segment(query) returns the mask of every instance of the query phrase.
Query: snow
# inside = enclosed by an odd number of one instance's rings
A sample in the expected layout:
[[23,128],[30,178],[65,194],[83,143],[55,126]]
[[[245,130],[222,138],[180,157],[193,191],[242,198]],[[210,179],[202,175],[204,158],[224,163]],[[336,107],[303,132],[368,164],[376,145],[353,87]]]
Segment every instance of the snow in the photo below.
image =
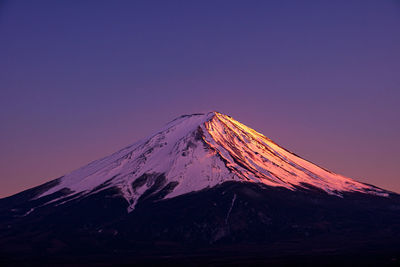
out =
[[242,172],[247,171],[248,177],[252,180],[274,186],[282,186],[292,190],[298,187],[305,187],[304,184],[314,186],[323,190],[330,194],[341,195],[341,192],[349,191],[366,193],[371,190],[375,194],[381,194],[386,195],[384,191],[356,181],[352,179],[342,176],[326,170],[295,155],[254,130],[236,121],[228,116],[217,113],[216,116],[205,124],[207,129],[216,145],[216,149],[220,151],[224,154],[241,161],[241,165],[246,166]]
[[[110,187],[117,187],[129,205],[128,211],[132,211],[141,195],[154,185],[157,174],[164,174],[166,179],[164,186],[172,181],[178,184],[165,198],[170,198],[190,192],[212,187],[227,181],[242,181],[260,183],[270,186],[279,186],[294,190],[300,187],[314,186],[323,190],[329,194],[340,195],[344,192],[360,192],[385,196],[386,192],[380,189],[328,171],[289,152],[261,134],[230,117],[217,112],[210,112],[205,114],[198,114],[182,116],[172,121],[156,133],[109,156],[102,158],[64,176],[58,185],[37,197],[38,198],[51,194],[65,188],[70,189],[75,194],[85,195],[92,194]],[[144,174],[151,174],[142,185],[132,188],[132,183]]]

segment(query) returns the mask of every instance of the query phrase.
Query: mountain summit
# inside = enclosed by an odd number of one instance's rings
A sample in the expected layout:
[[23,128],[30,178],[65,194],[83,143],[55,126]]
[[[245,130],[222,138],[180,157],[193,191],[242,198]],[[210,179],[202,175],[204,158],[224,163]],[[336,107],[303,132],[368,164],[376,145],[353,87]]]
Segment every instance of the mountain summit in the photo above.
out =
[[155,194],[162,191],[165,198],[170,198],[187,193],[213,187],[224,182],[231,181],[259,183],[274,187],[283,187],[291,190],[304,189],[320,189],[329,194],[341,196],[343,192],[358,192],[385,196],[389,193],[376,187],[358,182],[321,168],[281,147],[263,135],[228,116],[217,112],[211,112],[204,114],[184,115],[168,123],[163,129],[143,140],[127,147],[112,155],[93,162],[86,166],[70,173],[57,180],[54,186],[35,198],[39,198],[62,190],[67,193],[62,198],[72,195],[81,196],[95,193],[110,187],[117,187],[129,205],[129,210],[133,209],[139,198],[144,194]]
[[263,135],[228,116],[217,112],[185,115],[172,121],[156,133],[111,155],[98,160],[55,180],[0,200],[0,265],[88,265],[161,264],[207,264],[216,265],[242,262],[255,264],[285,262],[299,264],[299,260],[325,265],[327,261],[342,259],[338,264],[362,263],[379,265],[393,263],[393,259],[400,259],[400,198],[397,194],[336,174],[303,159],[278,145]]

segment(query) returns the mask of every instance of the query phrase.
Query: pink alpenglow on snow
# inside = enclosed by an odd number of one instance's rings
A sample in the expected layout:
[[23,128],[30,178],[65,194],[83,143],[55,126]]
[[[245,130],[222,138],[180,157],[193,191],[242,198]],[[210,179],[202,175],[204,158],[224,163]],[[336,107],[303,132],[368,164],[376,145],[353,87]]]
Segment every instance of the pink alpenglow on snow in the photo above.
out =
[[340,196],[345,192],[356,192],[383,196],[387,196],[387,192],[371,185],[365,184],[329,171],[310,162],[281,147],[263,135],[228,116],[217,112],[210,112],[205,114],[184,115],[172,121],[155,134],[102,159],[93,162],[60,178],[58,184],[37,197],[48,195],[63,189],[67,188],[69,193],[61,198],[69,197],[68,202],[74,194],[80,196],[95,193],[110,187],[117,187],[129,204],[129,210],[133,210],[140,196],[155,183],[157,179],[147,179],[146,183],[136,182],[137,186],[131,186],[140,176],[163,174],[168,182],[177,185],[164,198],[170,198],[187,193],[213,187],[227,181],[261,183],[267,186],[282,187],[292,190],[303,190],[317,189],[322,190],[329,194]]

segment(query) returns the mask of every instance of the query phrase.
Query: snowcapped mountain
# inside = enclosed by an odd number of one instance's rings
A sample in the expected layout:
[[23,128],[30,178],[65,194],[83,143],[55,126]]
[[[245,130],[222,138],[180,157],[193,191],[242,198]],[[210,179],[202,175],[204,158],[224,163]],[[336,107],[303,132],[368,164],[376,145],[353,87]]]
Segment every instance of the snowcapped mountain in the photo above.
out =
[[162,265],[166,257],[178,259],[184,255],[190,255],[203,263],[221,253],[229,259],[248,259],[259,258],[267,262],[276,258],[286,259],[286,254],[311,256],[313,260],[322,259],[320,263],[325,264],[325,255],[364,255],[365,263],[371,263],[369,258],[378,255],[391,262],[394,257],[400,256],[400,196],[394,193],[336,174],[307,161],[278,145],[263,135],[228,116],[217,112],[204,114],[184,115],[172,121],[156,133],[113,154],[91,163],[64,176],[39,186],[0,200],[0,263],[23,264],[28,261],[41,265],[46,262],[76,265],[79,257],[81,266],[102,258],[101,264],[129,264],[139,259],[145,263],[152,263],[155,257]]
[[227,181],[262,183],[268,186],[283,187],[291,190],[313,188],[321,189],[327,193],[340,196],[344,192],[359,192],[384,196],[389,195],[385,191],[376,187],[358,182],[329,171],[299,157],[278,145],[263,135],[228,116],[217,112],[212,112],[205,114],[184,115],[172,121],[155,134],[141,141],[127,147],[112,155],[93,162],[86,166],[70,173],[59,179],[58,184],[35,198],[39,198],[68,188],[69,193],[60,198],[66,198],[71,195],[81,196],[95,193],[110,187],[117,187],[129,204],[129,210],[132,210],[140,197],[151,188],[153,194],[161,190],[166,190],[165,198],[170,198],[187,193],[213,187]]

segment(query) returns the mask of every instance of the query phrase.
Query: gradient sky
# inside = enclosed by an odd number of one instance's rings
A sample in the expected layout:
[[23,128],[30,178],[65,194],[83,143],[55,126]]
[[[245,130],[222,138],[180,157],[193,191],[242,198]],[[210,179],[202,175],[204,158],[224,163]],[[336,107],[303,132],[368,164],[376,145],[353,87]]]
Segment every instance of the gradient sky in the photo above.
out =
[[315,163],[341,174],[400,193],[400,1],[230,1],[40,1],[2,1],[0,5],[0,197],[4,197],[55,178],[113,152],[152,133],[179,115],[215,110],[229,115],[264,134],[286,148]]

